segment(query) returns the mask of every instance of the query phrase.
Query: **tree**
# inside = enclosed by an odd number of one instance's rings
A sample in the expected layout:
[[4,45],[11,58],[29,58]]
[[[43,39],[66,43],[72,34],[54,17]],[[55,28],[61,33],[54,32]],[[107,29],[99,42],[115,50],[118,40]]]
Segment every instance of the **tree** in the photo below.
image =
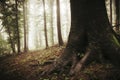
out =
[[47,32],[46,19],[46,15],[45,4],[45,0],[43,0],[43,4],[44,14],[44,28],[45,38],[46,48],[48,48],[48,41]]
[[21,47],[20,44],[20,31],[18,21],[18,2],[19,1],[15,0],[15,6],[16,14],[15,12],[16,20],[16,28],[17,34],[16,32],[17,36],[17,48],[19,54],[21,52],[20,47]]
[[13,9],[14,11],[14,4],[8,4],[7,5],[6,0],[2,1],[0,1],[2,9],[1,7],[1,14],[3,15],[1,19],[2,19],[2,24],[4,27],[8,35],[8,41],[11,46],[12,52],[15,53],[16,53],[15,47],[16,41],[16,36],[13,34],[16,32],[16,28],[14,23],[15,21],[14,17],[15,17],[14,13]]
[[116,30],[117,34],[119,31],[119,27],[120,23],[119,24],[120,20],[119,22],[120,18],[119,20],[120,16],[120,12],[119,14],[120,8],[119,9],[120,1],[119,0],[115,0],[115,4],[116,12],[116,23],[115,28],[116,26]]
[[112,0],[110,0],[110,22],[112,26]]
[[[92,54],[96,53],[99,55],[100,53],[106,58],[110,60],[111,62],[112,63],[117,66],[120,66],[120,39],[112,29],[111,25],[109,22],[105,5],[105,0],[91,0],[93,1],[87,0],[70,0],[71,6],[71,28],[68,40],[68,42],[65,49],[63,53],[58,60],[53,63],[50,68],[45,70],[42,74],[45,74],[47,71],[47,75],[48,74],[55,70],[61,70],[69,63],[71,63],[70,75],[76,75],[80,72],[83,67],[83,65],[92,57],[90,56],[95,56]],[[84,54],[84,56],[83,57],[79,56],[81,55]],[[74,78],[71,80],[75,80]]]
[[53,6],[54,0],[50,0],[50,9],[51,19],[50,24],[51,22],[51,40],[53,46],[54,44],[54,33],[53,20]]
[[62,46],[63,45],[63,41],[61,33],[61,27],[60,14],[60,1],[58,0],[56,0],[57,10],[57,26],[58,36],[58,40],[59,46]]
[[27,40],[28,40],[27,35],[28,37],[27,31],[28,33],[27,27],[27,23],[26,22],[27,18],[26,15],[27,17],[26,12],[27,12],[26,9],[27,9],[26,6],[27,8],[26,4],[26,0],[23,0],[23,14],[24,22],[23,20],[24,24],[24,52],[27,52],[28,51],[28,47]]

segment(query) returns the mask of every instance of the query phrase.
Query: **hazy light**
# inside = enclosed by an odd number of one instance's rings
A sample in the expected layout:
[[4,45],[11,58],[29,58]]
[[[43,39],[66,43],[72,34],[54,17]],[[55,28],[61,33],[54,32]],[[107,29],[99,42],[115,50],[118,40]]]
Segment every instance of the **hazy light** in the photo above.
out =
[[[28,5],[28,19],[29,33],[29,37],[28,41],[29,39],[28,44],[30,45],[28,45],[30,50],[34,50],[38,49],[45,48],[45,42],[44,31],[44,27],[43,12],[43,5],[41,0],[40,2],[37,0],[29,0]],[[64,3],[66,1],[62,0],[61,1],[60,5],[61,9],[61,21],[63,40],[66,41],[68,36],[69,30],[70,25],[69,25],[70,23],[67,18],[71,15],[68,14],[70,14],[69,7],[65,7],[67,6],[69,6]],[[54,9],[53,12],[53,19],[54,35],[54,39],[56,45],[58,42],[57,32],[56,17],[56,3],[54,3],[53,8]],[[48,16],[52,16],[50,14],[50,8],[47,4],[46,2],[45,6],[46,4],[46,8],[47,24],[47,31],[50,32],[50,26],[51,28],[50,24],[51,24],[49,20],[50,17]],[[51,35],[50,37],[50,33],[48,33],[48,39],[50,39]],[[51,42],[52,41],[48,40],[50,46],[51,46]]]

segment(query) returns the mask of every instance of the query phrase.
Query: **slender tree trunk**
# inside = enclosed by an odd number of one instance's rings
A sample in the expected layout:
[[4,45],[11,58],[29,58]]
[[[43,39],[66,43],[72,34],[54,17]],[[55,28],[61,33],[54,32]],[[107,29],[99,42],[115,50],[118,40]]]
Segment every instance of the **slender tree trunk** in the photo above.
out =
[[43,0],[43,4],[44,12],[44,29],[45,37],[46,49],[48,48],[48,41],[47,32],[46,19],[46,15],[45,4],[45,0]]
[[24,24],[24,52],[27,52],[28,51],[27,40],[27,31],[26,27],[27,29],[26,24],[26,1],[23,1],[23,12]]
[[[119,2],[119,25],[120,23],[120,0]],[[120,24],[119,27],[120,29]]]
[[58,40],[59,46],[62,46],[64,44],[63,41],[61,31],[61,25],[60,12],[60,1],[58,0],[56,0],[57,10],[57,26],[58,36]]
[[54,0],[50,0],[50,4],[51,8],[50,10],[51,16],[51,40],[53,46],[54,44],[54,33],[53,20],[53,6]]
[[119,13],[120,15],[119,10],[120,10],[119,7],[120,3],[119,5],[120,1],[119,0],[115,0],[115,4],[116,12],[116,23],[115,28],[116,26],[116,31],[118,34],[119,30],[119,23],[120,25],[119,20],[119,15],[120,17]]
[[112,26],[112,0],[110,0],[110,22]]
[[15,0],[15,4],[16,12],[16,24],[17,36],[17,45],[18,53],[20,53],[21,52],[20,47],[20,33],[18,21],[18,2],[19,1]]
[[26,22],[26,42],[27,52],[29,50],[28,41],[29,41],[29,37],[28,36],[29,32],[28,21],[28,15],[27,17],[28,11],[27,12],[28,8],[27,6],[28,4],[27,0],[26,1],[26,2],[25,6],[26,4],[25,9],[25,16],[26,20],[25,18]]

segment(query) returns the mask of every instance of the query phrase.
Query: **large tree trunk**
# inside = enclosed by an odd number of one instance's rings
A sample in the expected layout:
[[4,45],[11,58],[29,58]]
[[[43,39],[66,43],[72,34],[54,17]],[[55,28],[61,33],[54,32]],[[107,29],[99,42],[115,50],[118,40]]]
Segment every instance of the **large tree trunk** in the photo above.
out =
[[[120,45],[118,40],[117,39],[116,35],[114,35],[113,31],[108,19],[107,14],[106,8],[105,5],[105,1],[103,0],[70,0],[71,6],[71,28],[67,45],[64,51],[64,52],[58,60],[58,61],[53,64],[55,66],[49,69],[51,70],[45,70],[49,73],[56,69],[58,69],[67,65],[70,61],[72,64],[70,72],[71,75],[75,74],[75,75],[79,72],[80,72],[82,68],[85,63],[89,58],[91,54],[92,57],[94,52],[95,54],[95,52],[99,54],[99,51],[102,52],[103,56],[107,57],[114,65],[120,66]],[[81,57],[77,55],[81,55],[82,53],[86,54],[82,57]]]

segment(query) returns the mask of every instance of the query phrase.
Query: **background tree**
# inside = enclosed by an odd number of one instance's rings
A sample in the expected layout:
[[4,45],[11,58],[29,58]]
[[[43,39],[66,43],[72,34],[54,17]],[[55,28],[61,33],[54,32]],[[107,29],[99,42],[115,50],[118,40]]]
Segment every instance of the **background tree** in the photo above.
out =
[[51,25],[51,40],[53,46],[54,44],[54,33],[53,20],[53,8],[54,0],[50,0],[50,9],[51,19],[51,23],[50,21]]
[[112,26],[112,2],[114,1],[110,0],[110,22]]
[[[2,16],[2,19],[3,21],[2,21],[2,24],[5,27],[5,30],[6,30],[7,34],[9,35],[8,41],[11,44],[11,46],[13,53],[16,53],[16,50],[15,51],[16,37],[14,36],[14,32],[16,32],[15,28],[11,26],[16,26],[13,23],[16,20],[14,19],[15,16],[14,14],[14,11],[13,10],[14,10],[14,4],[11,3],[10,4],[6,4],[6,0],[1,2],[2,9],[1,12],[2,12],[3,16]],[[8,2],[10,2],[9,0]],[[12,23],[12,24],[11,24]]]
[[44,29],[45,37],[46,49],[48,48],[48,41],[47,32],[46,19],[46,11],[45,7],[46,9],[45,4],[45,0],[43,0],[43,4],[44,14]]
[[61,33],[61,25],[60,12],[60,1],[58,0],[56,0],[57,10],[57,26],[58,36],[58,40],[59,46],[62,46],[63,45],[63,41]]
[[116,12],[116,26],[115,24],[116,28],[116,32],[119,33],[119,26],[120,22],[119,24],[120,20],[119,22],[120,18],[119,20],[120,16],[120,12],[119,14],[120,10],[119,5],[120,5],[120,1],[119,0],[115,0],[115,4]]
[[28,40],[27,36],[28,38],[28,33],[26,32],[28,32],[26,20],[27,20],[27,14],[26,16],[27,11],[27,7],[26,2],[27,4],[26,0],[23,0],[23,14],[24,22],[23,20],[24,24],[24,52],[27,52],[28,50]]
[[[18,36],[21,36],[20,37],[20,51],[25,51],[25,47],[29,47],[29,50],[37,50],[45,48],[46,44],[45,43],[44,24],[43,5],[42,0],[17,0],[17,5],[15,0],[3,0],[5,1],[0,1],[5,3],[4,7],[5,7],[5,10],[3,10],[3,8],[0,8],[1,12],[0,10],[0,21],[4,24],[0,25],[0,29],[4,29],[7,31],[3,31],[8,34],[4,35],[1,35],[6,37],[5,39],[10,43],[8,44],[12,44],[11,49],[12,47],[16,50],[14,51],[13,49],[13,53],[18,52]],[[58,39],[57,22],[56,20],[57,18],[56,10],[57,6],[56,1],[52,1],[48,0],[50,1],[45,1],[46,13],[46,23],[47,29],[48,45],[51,46],[58,44]],[[70,14],[70,11],[65,12],[64,9],[69,8],[64,6],[69,6],[69,5],[65,3],[68,2],[69,4],[69,1],[67,1],[61,0],[60,2],[62,6],[60,6],[61,11],[60,13],[61,17],[60,24],[61,28],[59,29],[62,29],[61,34],[63,38],[63,41],[66,42],[69,31],[69,26],[66,25],[68,25],[70,20],[67,20],[67,18],[69,19],[71,18],[68,18]],[[38,11],[36,14],[33,12]],[[4,5],[2,4],[0,4],[0,5]],[[19,25],[18,26],[18,27],[15,26]],[[25,43],[26,45],[26,46],[24,45]],[[22,2],[25,1],[24,3]],[[26,31],[25,29],[26,26]],[[54,43],[54,45],[52,44]],[[2,26],[4,27],[1,27]],[[19,31],[18,30],[19,28]],[[19,32],[19,35],[18,34]]]
[[15,12],[16,20],[16,32],[18,33],[15,33],[17,37],[17,47],[18,53],[22,52],[21,51],[20,47],[21,49],[20,42],[20,32],[18,20],[18,2],[19,1],[15,0],[15,6],[16,14]]

